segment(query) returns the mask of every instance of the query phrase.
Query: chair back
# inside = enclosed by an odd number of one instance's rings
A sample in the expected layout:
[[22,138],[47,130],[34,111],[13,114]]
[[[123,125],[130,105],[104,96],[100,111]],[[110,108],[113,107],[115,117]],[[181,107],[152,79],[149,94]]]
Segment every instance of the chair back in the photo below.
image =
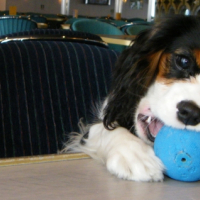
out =
[[113,23],[113,20],[107,19],[96,19],[99,21],[111,24],[112,25],[117,27],[117,25],[114,21]]
[[[74,31],[80,31],[94,34],[103,35],[124,35],[124,33],[119,29],[117,27],[105,22],[100,21],[91,19],[83,19],[76,21],[73,24],[72,22],[71,29]],[[114,44],[109,44],[110,49],[112,49],[120,52],[124,50],[126,47],[126,46]]]
[[31,14],[30,19],[36,22],[37,23],[47,23],[47,21],[46,17],[39,15],[32,15]]
[[123,20],[112,20],[112,22],[116,24],[117,27],[120,27],[126,24],[127,24],[127,22]]
[[76,21],[81,20],[84,18],[71,18],[67,20],[63,23],[66,24],[70,24],[70,25]]
[[116,27],[112,25],[111,24],[96,20],[90,19],[82,19],[77,21],[76,21],[71,25],[72,30],[77,31],[87,32],[95,34],[115,35],[124,35],[124,33]]
[[18,32],[10,34],[0,36],[0,43],[4,43],[10,41],[21,41],[21,40],[25,41],[30,40],[35,41],[39,40],[48,41],[62,41],[66,42],[67,41],[74,42],[78,42],[87,44],[91,44],[96,46],[100,46],[106,48],[108,48],[108,44],[103,41],[100,36],[89,33],[80,32],[76,31],[67,30],[59,29],[35,29],[28,31]]
[[118,27],[120,27],[126,24],[127,24],[127,22],[123,20],[108,19],[104,19],[100,18],[96,20],[100,21],[105,22],[115,26]]
[[70,133],[78,131],[79,118],[83,118],[85,122],[90,122],[91,110],[92,106],[102,101],[108,93],[110,84],[111,74],[118,56],[117,52],[112,50],[91,45],[72,42],[54,41],[15,41],[0,44],[0,114],[0,158],[38,155],[51,154],[55,154],[63,148],[63,142],[66,142]]
[[136,25],[133,25],[128,27],[125,31],[128,35],[136,35],[140,33],[141,31],[151,28],[151,26],[149,25],[145,25],[140,24]]
[[26,31],[34,29],[38,28],[37,27],[37,23],[25,17],[1,17],[0,20],[0,35],[3,35],[10,34],[22,31]]
[[147,21],[141,18],[131,18],[126,20],[128,21],[126,22],[130,22],[128,23],[133,22],[143,22]]

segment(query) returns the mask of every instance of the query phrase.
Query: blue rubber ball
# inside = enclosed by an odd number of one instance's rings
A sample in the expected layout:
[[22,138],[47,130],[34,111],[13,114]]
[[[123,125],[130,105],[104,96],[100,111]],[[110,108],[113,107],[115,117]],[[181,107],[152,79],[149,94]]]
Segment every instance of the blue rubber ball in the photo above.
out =
[[159,132],[155,140],[154,146],[154,150],[157,157],[159,157],[165,166],[166,169],[165,174],[171,178],[176,180],[183,181],[191,182],[200,180],[200,132],[193,131],[184,129],[177,129],[167,126],[163,126]]

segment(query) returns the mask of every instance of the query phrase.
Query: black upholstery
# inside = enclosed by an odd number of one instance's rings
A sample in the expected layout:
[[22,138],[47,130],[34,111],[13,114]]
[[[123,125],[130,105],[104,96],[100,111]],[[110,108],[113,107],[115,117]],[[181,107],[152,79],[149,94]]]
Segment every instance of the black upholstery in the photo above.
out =
[[108,48],[108,44],[104,42],[103,41],[100,36],[94,34],[76,31],[67,30],[59,29],[34,29],[34,30],[18,32],[16,33],[4,35],[0,36],[0,40],[1,42],[13,40],[56,40],[60,40],[67,41],[65,40],[72,41],[76,41],[84,43],[91,44],[103,47]]
[[115,51],[93,45],[72,42],[54,41],[14,41],[0,44],[0,139],[0,158],[48,154],[57,153],[63,146],[63,142],[67,140],[67,135],[72,131],[78,131],[77,123],[82,116],[87,122],[91,115],[91,105],[101,101],[103,97],[107,94],[112,71],[118,55]]
[[97,35],[83,32],[75,31],[60,29],[35,29],[28,31],[24,31],[11,34],[5,35],[0,36],[0,38],[10,37],[23,36],[33,36],[38,35],[42,36],[46,35],[57,36],[63,36],[76,37],[87,38],[102,41],[102,39]]

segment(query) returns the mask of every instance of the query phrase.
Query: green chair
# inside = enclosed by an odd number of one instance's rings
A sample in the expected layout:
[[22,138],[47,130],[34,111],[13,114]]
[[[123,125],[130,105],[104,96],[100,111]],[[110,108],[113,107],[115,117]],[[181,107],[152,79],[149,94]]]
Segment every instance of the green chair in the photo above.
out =
[[95,34],[115,35],[124,35],[124,33],[116,27],[108,23],[102,22],[97,20],[89,19],[81,19],[77,21],[76,20],[73,24],[72,22],[72,30],[76,31],[89,32]]
[[117,25],[117,27],[120,27],[126,24],[127,24],[127,22],[122,20],[113,20],[111,21]]
[[32,15],[31,14],[30,19],[36,22],[37,23],[47,23],[47,21],[46,17],[45,17],[41,15]]
[[[71,28],[73,31],[77,31],[86,32],[99,35],[124,35],[124,33],[116,27],[112,25],[111,24],[96,20],[90,19],[83,19],[76,21],[73,24],[72,22]],[[126,47],[122,45],[110,44],[109,45],[110,48],[122,52]]]
[[145,25],[139,24],[137,25],[138,24],[130,26],[124,31],[129,35],[136,35],[140,33],[141,31],[151,28],[151,26],[149,25]]
[[27,31],[38,28],[37,27],[37,23],[25,17],[0,17],[0,35],[12,34],[13,33],[24,31]]
[[97,19],[99,21],[111,24],[112,25],[117,27],[117,24],[114,23],[113,20],[107,19],[99,19],[101,18]]
[[143,22],[147,21],[141,18],[131,18],[126,20],[128,21],[126,22],[130,22],[128,23],[133,22]]
[[118,20],[108,19],[104,19],[98,18],[100,19],[96,19],[100,21],[109,23],[117,27],[120,27],[126,24],[128,22],[126,22],[122,20]]
[[68,24],[72,25],[75,21],[82,20],[84,18],[70,18],[64,22],[64,24]]

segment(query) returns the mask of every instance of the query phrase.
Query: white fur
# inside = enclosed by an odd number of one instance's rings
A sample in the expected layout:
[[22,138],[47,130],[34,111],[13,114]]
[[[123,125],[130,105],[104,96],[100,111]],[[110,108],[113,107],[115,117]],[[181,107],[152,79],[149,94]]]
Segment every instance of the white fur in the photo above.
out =
[[[154,115],[155,116],[160,119],[167,125],[182,129],[186,126],[178,120],[177,117],[177,104],[182,101],[191,101],[195,102],[200,108],[200,77],[199,75],[195,77],[197,78],[192,78],[189,80],[182,82],[184,81],[174,82],[173,84],[167,85],[158,82],[150,87],[150,88],[146,97],[145,97],[147,101],[148,98],[149,105],[151,109],[151,111]],[[187,129],[191,129],[199,131],[200,129],[200,124],[195,125],[197,126],[187,126]]]
[[[172,83],[168,85],[160,82],[155,82],[149,89],[145,97],[142,98],[137,108],[135,117],[136,131],[139,138],[130,133],[126,128],[119,127],[111,131],[104,128],[103,122],[92,125],[89,129],[89,135],[87,139],[83,138],[84,130],[82,134],[77,134],[72,140],[73,142],[67,146],[65,150],[72,149],[79,152],[80,151],[89,155],[93,158],[105,164],[108,170],[113,174],[120,178],[137,181],[163,181],[163,175],[164,167],[160,160],[156,157],[152,148],[152,144],[143,133],[137,123],[137,116],[139,113],[143,113],[147,115],[156,117],[162,120],[165,124],[179,128],[185,128],[185,125],[177,119],[177,104],[182,101],[186,100],[193,101],[200,106],[200,76],[196,77],[186,81],[180,81]],[[108,100],[105,100],[99,113],[99,118],[103,119],[103,110]],[[200,130],[200,124],[193,126],[189,126],[186,128],[191,129]],[[81,140],[85,142],[84,146],[80,144]]]
[[150,144],[149,140],[147,138],[143,133],[137,122],[137,116],[139,113],[143,113],[149,116],[153,116],[163,121],[165,125],[174,126],[172,127],[183,129],[185,128],[193,130],[200,131],[200,123],[195,126],[187,126],[181,122],[177,118],[177,104],[182,101],[192,101],[196,103],[200,108],[200,75],[192,78],[188,80],[174,82],[170,84],[166,84],[161,82],[156,82],[150,87],[146,96],[142,98],[138,106],[135,117],[136,131],[138,136],[146,142]]
[[[184,81],[182,80],[167,84],[157,81],[151,85],[146,95],[141,100],[138,106],[137,106],[135,118],[136,132],[139,138],[130,133],[126,128],[119,127],[111,131],[104,128],[103,122],[92,125],[89,129],[89,133],[88,138],[83,138],[85,131],[81,134],[78,134],[72,138],[72,142],[68,144],[65,150],[73,149],[74,151],[83,152],[89,155],[93,158],[105,164],[108,170],[113,174],[120,178],[137,181],[163,181],[163,175],[164,167],[160,160],[156,157],[152,148],[152,144],[148,139],[144,132],[137,122],[137,115],[140,113],[160,119],[164,124],[179,128],[185,128],[185,125],[177,119],[177,104],[182,101],[193,101],[200,107],[200,75]],[[105,100],[99,113],[98,117],[102,120],[104,115],[103,111],[107,103],[107,100]],[[193,126],[187,126],[187,129],[200,130],[200,124]],[[80,141],[85,142],[83,146]]]
[[[104,128],[103,123],[92,125],[89,131],[89,138],[84,140],[87,142],[83,145],[77,144],[67,148],[73,148],[73,150],[76,145],[76,151],[81,151],[89,155],[93,158],[105,164],[108,170],[113,174],[120,178],[137,181],[163,181],[163,170],[164,168],[161,162],[155,155],[152,147],[146,144],[140,139],[132,134],[125,128],[119,127],[114,130],[110,131]],[[79,138],[75,141],[80,141],[80,138]],[[80,135],[76,136],[80,137]]]

